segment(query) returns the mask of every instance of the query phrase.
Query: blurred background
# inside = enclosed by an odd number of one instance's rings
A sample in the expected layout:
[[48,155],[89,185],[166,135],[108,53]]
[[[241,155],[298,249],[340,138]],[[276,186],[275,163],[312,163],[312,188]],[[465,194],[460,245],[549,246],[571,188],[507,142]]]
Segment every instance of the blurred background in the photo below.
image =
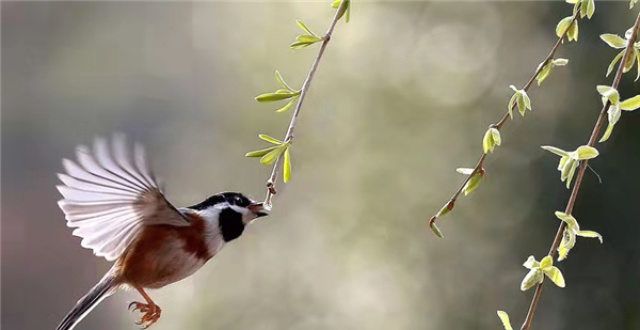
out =
[[[339,22],[301,114],[293,154],[293,179],[276,197],[273,215],[255,224],[194,276],[151,293],[164,312],[157,329],[500,329],[495,310],[506,309],[517,327],[524,318],[532,293],[518,290],[526,269],[520,265],[529,255],[544,256],[559,224],[552,211],[563,209],[569,194],[560,182],[556,157],[538,148],[550,144],[570,150],[586,142],[601,105],[594,85],[611,83],[603,75],[615,52],[597,38],[603,32],[622,34],[633,23],[637,10],[628,11],[628,2],[598,2],[594,19],[580,22],[580,41],[563,45],[557,56],[571,59],[569,66],[555,69],[542,87],[530,91],[534,109],[524,120],[518,116],[503,129],[503,145],[486,161],[487,179],[471,196],[462,198],[440,224],[447,238],[437,240],[425,223],[464,179],[454,168],[473,166],[481,151],[481,138],[487,126],[505,112],[512,85],[522,86],[555,41],[556,22],[571,13],[571,6],[561,2],[354,2],[350,24]],[[72,236],[56,203],[60,197],[55,188],[62,157],[73,157],[75,145],[90,143],[94,136],[122,132],[146,145],[157,172],[166,182],[169,200],[179,206],[191,205],[216,192],[235,189],[261,199],[269,169],[242,155],[265,145],[255,135],[283,136],[291,113],[273,113],[278,105],[255,103],[253,96],[277,89],[272,72],[278,68],[291,85],[300,87],[318,47],[296,51],[287,48],[298,32],[293,19],[300,18],[319,34],[326,29],[334,12],[325,2],[2,2],[2,329],[51,329],[111,265],[81,247],[79,239]],[[534,327],[538,329],[640,329],[640,210],[637,205],[640,161],[640,113],[625,113],[609,142],[598,146],[602,155],[591,163],[604,183],[588,172],[574,212],[582,227],[602,233],[605,243],[580,238],[569,259],[560,265],[568,284],[565,290],[546,285]],[[103,302],[77,329],[134,329],[137,315],[127,312],[127,303],[140,297],[123,291]],[[628,74],[620,90],[627,98],[640,90]]]

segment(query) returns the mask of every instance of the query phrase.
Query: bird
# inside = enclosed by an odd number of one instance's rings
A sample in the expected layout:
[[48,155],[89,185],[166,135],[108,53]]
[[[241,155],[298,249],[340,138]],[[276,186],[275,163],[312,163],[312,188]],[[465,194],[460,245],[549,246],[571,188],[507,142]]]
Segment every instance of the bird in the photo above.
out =
[[246,227],[256,219],[267,216],[270,208],[262,202],[257,202],[239,192],[224,192],[215,194],[192,206],[177,208],[166,199],[162,187],[150,168],[144,148],[138,143],[129,145],[124,134],[114,134],[110,139],[99,137],[94,140],[93,148],[81,145],[76,148],[76,161],[63,159],[62,164],[65,172],[57,175],[62,184],[55,186],[64,198],[57,202],[65,216],[67,226],[74,229],[72,234],[81,238],[81,246],[92,250],[95,255],[115,263],[98,283],[83,296],[57,326],[56,330],[71,330],[104,299],[120,289],[133,289],[139,292],[145,302],[133,301],[128,309],[140,313],[140,319],[135,323],[144,329],[157,322],[161,315],[161,309],[147,293],[147,289],[157,289],[181,280],[191,275],[217,254],[225,245],[241,236]]

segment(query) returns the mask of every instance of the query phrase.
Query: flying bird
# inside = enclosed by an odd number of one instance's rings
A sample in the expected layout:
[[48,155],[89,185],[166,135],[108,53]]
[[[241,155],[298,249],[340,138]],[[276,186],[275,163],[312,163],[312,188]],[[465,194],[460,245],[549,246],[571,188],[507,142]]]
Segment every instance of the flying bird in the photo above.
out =
[[96,138],[92,149],[79,145],[76,150],[77,163],[65,158],[62,163],[66,173],[57,175],[63,184],[56,186],[64,198],[57,203],[65,215],[68,227],[74,228],[73,235],[82,237],[81,246],[93,250],[94,254],[114,263],[112,267],[88,293],[82,297],[58,325],[57,330],[71,330],[100,302],[121,288],[132,288],[140,293],[145,302],[132,302],[128,308],[141,313],[138,325],[146,329],[160,318],[161,310],[145,290],[160,288],[188,277],[200,268],[213,257],[229,242],[241,236],[246,226],[257,218],[268,215],[268,210],[262,203],[254,201],[240,193],[232,192],[218,193],[193,206],[178,208],[166,200],[161,187],[150,169],[143,146],[134,144],[132,153],[123,135],[114,135],[110,142],[105,138]]

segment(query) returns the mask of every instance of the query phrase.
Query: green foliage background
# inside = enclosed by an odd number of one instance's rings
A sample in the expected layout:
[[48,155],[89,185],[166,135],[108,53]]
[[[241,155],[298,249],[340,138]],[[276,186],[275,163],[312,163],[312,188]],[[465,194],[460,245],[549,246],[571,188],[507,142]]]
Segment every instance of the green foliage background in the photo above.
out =
[[[538,146],[551,145],[570,150],[585,142],[602,103],[593,86],[610,83],[603,76],[615,51],[599,39],[601,32],[622,34],[635,19],[626,2],[600,2],[592,21],[580,21],[580,42],[563,44],[557,56],[570,59],[569,65],[555,70],[542,86],[529,92],[536,109],[523,120],[517,118],[502,131],[502,146],[488,159],[484,183],[439,224],[447,234],[445,241],[434,237],[424,223],[462,179],[454,168],[474,166],[487,125],[502,114],[512,92],[506,86],[526,80],[555,40],[554,25],[572,9],[560,2],[354,2],[349,25],[339,24],[307,98],[298,126],[293,154],[295,181],[281,186],[272,215],[256,224],[192,278],[152,293],[164,311],[155,329],[498,329],[495,309],[507,308],[515,325],[523,319],[531,293],[518,291],[526,270],[520,265],[529,254],[544,255],[559,223],[552,213],[564,206],[569,192],[557,181],[556,160]],[[261,199],[268,169],[242,155],[256,146],[256,131],[279,137],[287,126],[289,113],[273,113],[274,108],[256,103],[253,97],[273,87],[273,71],[278,68],[292,86],[300,86],[316,51],[312,49],[293,51],[287,47],[298,33],[296,17],[317,31],[324,31],[334,11],[325,3],[295,2],[284,3],[2,2],[2,327],[8,329],[50,329],[110,266],[82,248],[64,224],[54,187],[61,157],[71,157],[75,145],[114,131],[122,131],[146,144],[158,173],[168,185],[168,198],[177,205],[190,205],[221,190],[240,190]],[[546,287],[534,327],[538,329],[640,329],[640,261],[638,192],[640,157],[640,113],[625,113],[608,142],[599,146],[600,156],[591,163],[605,181],[588,174],[574,213],[581,225],[604,235],[604,244],[584,239],[568,260],[558,264],[567,282],[567,288]],[[96,309],[78,329],[132,329],[134,317],[126,311],[126,302],[138,298],[132,293],[120,293]],[[629,75],[620,88],[621,95],[638,94]]]

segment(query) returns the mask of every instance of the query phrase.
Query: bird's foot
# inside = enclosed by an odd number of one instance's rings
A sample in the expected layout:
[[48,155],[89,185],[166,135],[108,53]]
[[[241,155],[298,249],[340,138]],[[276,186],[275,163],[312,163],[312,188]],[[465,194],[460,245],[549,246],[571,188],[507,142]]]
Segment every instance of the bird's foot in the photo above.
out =
[[161,310],[159,306],[154,304],[147,304],[139,302],[133,302],[129,304],[129,311],[138,311],[143,314],[140,319],[140,320],[135,323],[143,329],[145,329],[157,322],[161,315]]

